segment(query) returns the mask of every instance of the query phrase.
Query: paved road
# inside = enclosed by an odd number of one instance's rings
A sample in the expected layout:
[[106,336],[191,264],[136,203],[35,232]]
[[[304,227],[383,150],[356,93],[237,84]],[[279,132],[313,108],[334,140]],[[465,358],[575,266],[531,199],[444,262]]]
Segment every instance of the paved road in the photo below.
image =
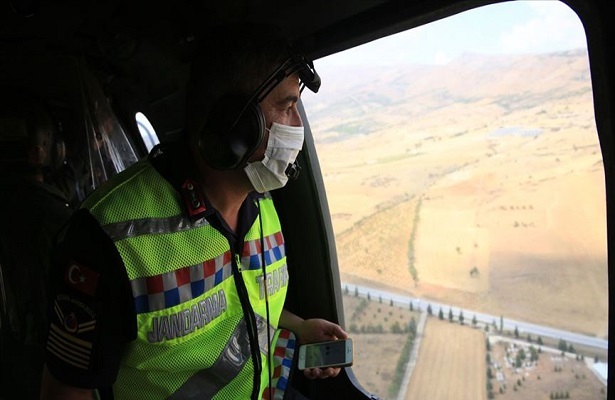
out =
[[[397,294],[364,286],[357,285],[346,283],[342,283],[342,289],[348,288],[349,293],[355,293],[355,287],[358,291],[359,296],[364,297],[369,293],[372,300],[377,299],[382,296],[383,301],[390,302],[391,298],[394,304],[403,307],[408,307],[411,301],[415,310],[425,310],[430,304],[434,314],[437,314],[441,308],[445,314],[446,319],[451,308],[456,319],[459,315],[459,311],[462,310],[465,320],[469,324],[475,314],[478,322],[489,324],[495,321],[498,327],[500,323],[500,316],[496,316],[471,310],[432,301],[427,301],[423,299],[404,296]],[[523,338],[529,333],[533,336],[537,336],[553,338],[558,340],[562,339],[569,343],[589,346],[600,349],[608,349],[608,340],[530,323],[509,319],[504,316],[503,325],[503,329],[510,330],[518,329]]]

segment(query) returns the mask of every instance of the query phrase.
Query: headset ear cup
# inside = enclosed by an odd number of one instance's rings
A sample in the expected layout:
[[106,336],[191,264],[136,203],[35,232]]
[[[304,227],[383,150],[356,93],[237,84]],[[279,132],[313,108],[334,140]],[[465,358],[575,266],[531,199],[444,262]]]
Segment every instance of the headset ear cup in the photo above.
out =
[[256,151],[262,143],[266,126],[264,114],[260,105],[256,103],[251,102],[235,126],[231,131],[231,138],[237,137],[239,143],[230,143],[231,147],[237,146],[246,149],[236,163],[236,167],[242,167],[247,163],[249,159]]
[[[229,95],[222,98],[211,108],[198,142],[201,157],[212,167],[218,169],[235,169],[243,166],[261,143],[264,135],[265,121],[264,115],[259,105],[252,102],[246,105],[246,98],[242,96],[235,96]],[[245,106],[245,110],[238,116],[238,109]]]

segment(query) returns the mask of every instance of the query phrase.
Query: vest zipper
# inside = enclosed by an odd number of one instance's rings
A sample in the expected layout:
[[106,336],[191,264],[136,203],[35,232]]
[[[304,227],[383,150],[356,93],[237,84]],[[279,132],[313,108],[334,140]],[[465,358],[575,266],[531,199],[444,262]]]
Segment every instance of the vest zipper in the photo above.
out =
[[[232,271],[234,276],[236,289],[237,289],[245,320],[247,327],[252,358],[254,370],[254,378],[253,387],[251,399],[258,400],[260,391],[260,383],[262,371],[262,361],[260,355],[260,349],[258,337],[258,331],[255,314],[249,300],[249,296],[241,271],[241,259],[238,253],[233,250],[233,254]],[[234,245],[230,247],[234,250]]]

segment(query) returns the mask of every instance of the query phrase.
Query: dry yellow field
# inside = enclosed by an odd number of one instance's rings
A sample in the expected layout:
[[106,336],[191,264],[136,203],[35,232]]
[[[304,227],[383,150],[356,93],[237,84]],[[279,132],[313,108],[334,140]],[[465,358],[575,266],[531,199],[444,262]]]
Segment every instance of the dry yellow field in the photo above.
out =
[[418,360],[412,375],[405,399],[410,400],[420,399],[441,400],[483,400],[487,398],[486,387],[486,357],[485,334],[480,330],[474,329],[434,318],[428,318],[419,351]]
[[[414,226],[417,200],[413,198],[374,213],[337,236],[338,253],[342,280],[391,290],[399,293],[431,299],[456,306],[602,337],[607,336],[608,290],[606,275],[604,193],[597,192],[601,173],[589,171],[566,175],[543,185],[519,201],[512,201],[512,190],[502,191],[504,195],[472,211],[462,208],[464,196],[456,194],[433,196],[421,202],[414,245],[418,284],[413,283],[408,258],[410,236]],[[475,266],[480,273],[472,277],[469,272]],[[428,195],[443,189],[435,188]]]
[[[393,132],[365,136],[355,143],[357,153],[348,154],[343,150],[344,142],[319,147],[319,156],[336,167],[335,174],[325,176],[335,232],[342,280],[389,289],[404,294],[422,297],[461,307],[601,337],[607,336],[608,296],[606,254],[606,228],[604,179],[598,143],[591,126],[565,134],[549,133],[534,137],[512,135],[500,137],[494,142],[485,139],[485,134],[497,128],[496,124],[459,137],[444,137],[438,141],[423,139],[421,148],[428,156],[417,157],[405,153],[407,137],[402,137],[400,146],[389,146],[399,138]],[[409,261],[411,245],[419,284],[413,282]],[[533,125],[546,126],[546,122],[534,121]],[[469,274],[475,267],[479,274]]]

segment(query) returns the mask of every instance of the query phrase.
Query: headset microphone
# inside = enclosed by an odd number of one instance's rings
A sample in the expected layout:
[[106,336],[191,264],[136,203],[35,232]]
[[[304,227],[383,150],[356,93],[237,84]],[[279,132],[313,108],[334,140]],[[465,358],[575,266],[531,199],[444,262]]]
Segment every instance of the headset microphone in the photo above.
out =
[[288,178],[293,181],[297,180],[300,174],[301,168],[297,161],[292,162],[294,163],[289,163],[287,169],[286,167],[285,173]]

